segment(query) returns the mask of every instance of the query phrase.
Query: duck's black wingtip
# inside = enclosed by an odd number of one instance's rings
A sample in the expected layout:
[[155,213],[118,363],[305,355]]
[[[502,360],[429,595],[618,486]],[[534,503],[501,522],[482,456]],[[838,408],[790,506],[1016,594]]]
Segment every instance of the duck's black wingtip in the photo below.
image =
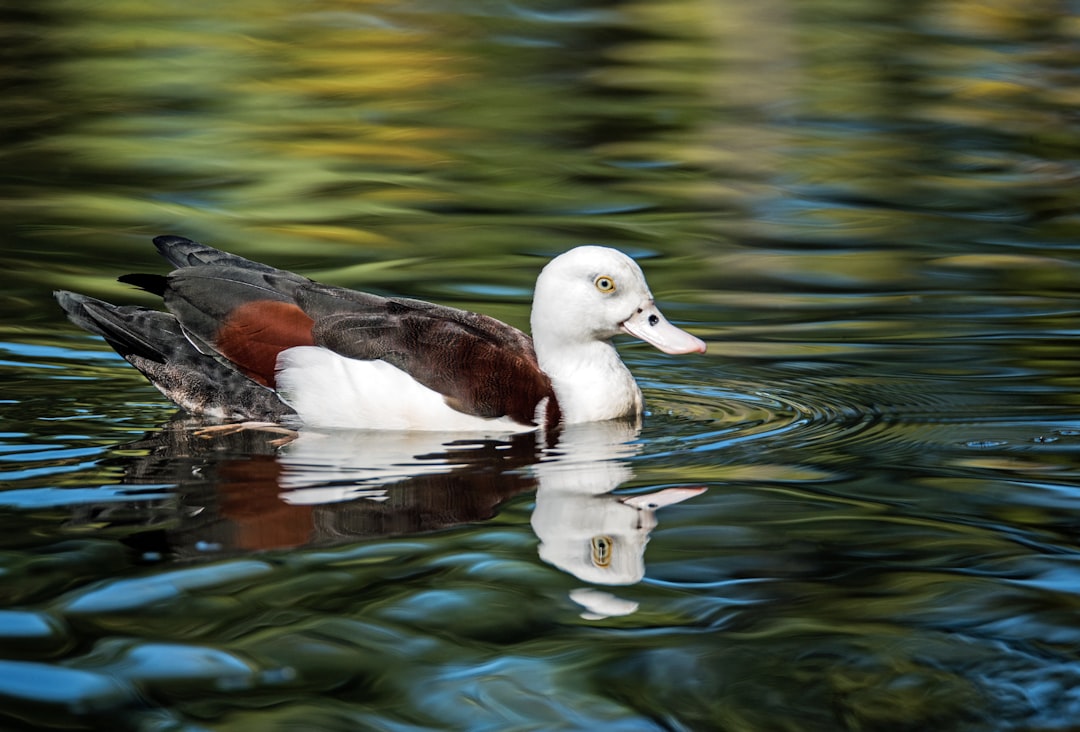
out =
[[168,280],[166,276],[156,274],[138,273],[123,274],[117,278],[119,282],[132,285],[152,294],[163,297],[168,285]]

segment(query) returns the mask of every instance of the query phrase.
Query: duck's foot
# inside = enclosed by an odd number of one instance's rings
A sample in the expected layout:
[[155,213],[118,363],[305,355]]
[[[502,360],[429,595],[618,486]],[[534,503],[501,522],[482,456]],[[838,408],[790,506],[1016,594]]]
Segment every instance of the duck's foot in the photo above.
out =
[[234,434],[248,430],[265,432],[283,435],[282,437],[273,440],[269,443],[274,446],[282,446],[296,439],[300,435],[297,431],[284,427],[279,424],[271,422],[248,421],[244,422],[207,426],[195,429],[194,435],[205,439]]

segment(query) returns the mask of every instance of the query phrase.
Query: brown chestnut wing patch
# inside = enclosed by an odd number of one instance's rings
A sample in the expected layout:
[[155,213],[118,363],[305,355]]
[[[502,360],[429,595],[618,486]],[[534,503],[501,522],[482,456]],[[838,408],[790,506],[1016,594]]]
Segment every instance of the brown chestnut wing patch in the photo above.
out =
[[292,296],[295,289],[310,281],[297,275],[266,268],[211,265],[195,265],[176,270],[168,276],[164,296],[166,306],[175,316],[191,340],[204,352],[215,352],[232,363],[245,375],[265,386],[274,387],[277,355],[283,350],[295,346],[312,344],[312,319],[299,308]]
[[313,320],[295,304],[276,300],[255,300],[241,304],[232,310],[222,322],[213,340],[214,348],[249,377],[268,387],[274,388],[277,356],[284,350],[292,347],[314,345],[313,332]]

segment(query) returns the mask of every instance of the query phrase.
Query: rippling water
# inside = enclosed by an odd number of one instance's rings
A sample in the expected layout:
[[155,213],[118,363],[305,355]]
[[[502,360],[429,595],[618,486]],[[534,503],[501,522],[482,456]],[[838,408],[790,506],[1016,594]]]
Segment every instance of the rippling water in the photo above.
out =
[[[6,280],[0,301],[0,723],[5,729],[216,730],[612,729],[626,730],[1070,730],[1080,718],[1080,430],[1073,339],[1077,334],[1080,22],[1067,2],[727,2],[557,3],[76,3],[57,0],[0,12],[5,53],[0,186]],[[550,255],[586,241],[616,246],[639,258],[667,315],[710,342],[708,355],[671,358],[629,342],[620,347],[650,407],[641,424],[580,425],[549,446],[526,434],[507,439],[307,431],[290,443],[260,431],[204,438],[103,343],[67,324],[49,294],[58,286],[121,302],[150,302],[113,279],[124,271],[164,271],[148,240],[157,233],[179,233],[328,282],[477,309],[524,328],[534,275]]]

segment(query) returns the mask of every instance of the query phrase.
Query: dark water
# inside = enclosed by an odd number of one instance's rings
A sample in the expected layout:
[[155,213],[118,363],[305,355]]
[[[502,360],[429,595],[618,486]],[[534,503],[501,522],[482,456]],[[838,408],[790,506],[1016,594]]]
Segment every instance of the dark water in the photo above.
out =
[[[0,118],[0,263],[6,274],[0,297],[0,724],[4,729],[215,730],[1071,730],[1080,726],[1080,433],[1076,363],[1080,222],[1080,20],[1070,2],[651,2],[591,5],[553,2],[75,3],[52,0],[0,11],[5,112]],[[148,240],[157,233],[178,233],[337,284],[475,308],[525,327],[533,277],[549,256],[582,242],[601,242],[638,255],[668,316],[710,342],[708,355],[672,358],[628,342],[622,350],[650,405],[642,425],[583,425],[549,450],[527,435],[499,442],[465,437],[307,433],[284,447],[263,432],[204,439],[114,354],[64,321],[49,292],[58,286],[124,302],[150,302],[112,279],[123,271],[163,271]]]

